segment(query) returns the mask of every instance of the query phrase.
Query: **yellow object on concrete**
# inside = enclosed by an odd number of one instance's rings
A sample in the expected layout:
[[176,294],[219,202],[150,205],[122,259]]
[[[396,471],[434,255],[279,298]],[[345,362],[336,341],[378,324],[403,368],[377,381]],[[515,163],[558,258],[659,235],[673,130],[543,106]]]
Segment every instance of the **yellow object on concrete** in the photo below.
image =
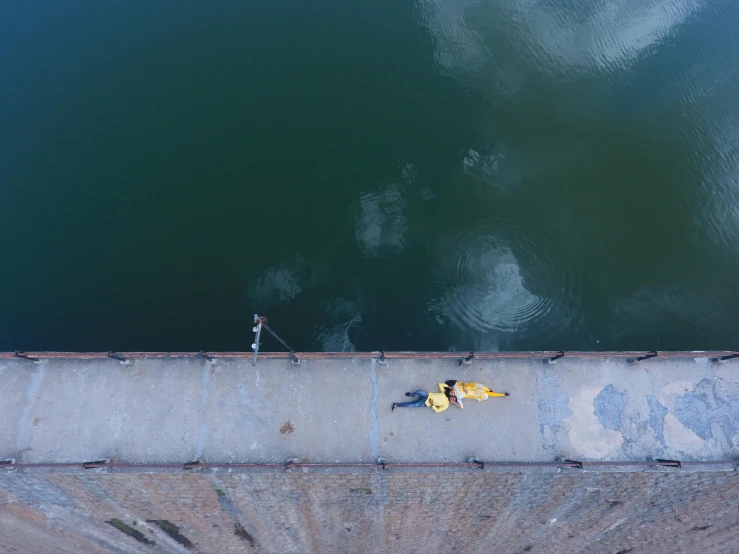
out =
[[449,407],[449,400],[444,393],[447,387],[447,385],[443,383],[439,383],[439,388],[441,392],[437,393],[429,393],[428,397],[426,401],[425,405],[432,408],[436,412],[438,413],[445,410]]
[[461,408],[463,398],[475,399],[479,402],[489,397],[502,397],[506,394],[493,391],[486,386],[480,383],[458,381],[453,387],[455,391]]

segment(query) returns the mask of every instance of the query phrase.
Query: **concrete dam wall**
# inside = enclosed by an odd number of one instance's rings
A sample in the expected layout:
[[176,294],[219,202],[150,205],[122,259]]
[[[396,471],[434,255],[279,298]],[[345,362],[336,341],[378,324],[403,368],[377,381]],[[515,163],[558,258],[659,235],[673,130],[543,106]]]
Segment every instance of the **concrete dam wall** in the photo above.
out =
[[532,473],[516,472],[395,473],[392,469],[373,473],[306,474],[301,472],[248,474],[81,474],[0,475],[0,552],[43,553],[118,552],[122,553],[237,552],[268,554],[339,553],[424,553],[433,552],[488,553],[675,553],[680,552],[735,553],[739,544],[739,480],[734,472],[681,472],[667,469],[659,472]]
[[[570,552],[595,553],[739,552],[739,360],[686,354],[651,356],[637,363],[625,356],[568,355],[549,365],[543,355],[473,357],[466,365],[451,357],[305,355],[297,366],[284,358],[263,356],[254,367],[248,357],[211,355],[150,357],[90,355],[0,355],[0,552],[232,552],[263,553]],[[391,409],[392,403],[407,400],[403,392],[435,389],[447,379],[479,382],[511,396],[474,401],[436,413],[427,407]]]

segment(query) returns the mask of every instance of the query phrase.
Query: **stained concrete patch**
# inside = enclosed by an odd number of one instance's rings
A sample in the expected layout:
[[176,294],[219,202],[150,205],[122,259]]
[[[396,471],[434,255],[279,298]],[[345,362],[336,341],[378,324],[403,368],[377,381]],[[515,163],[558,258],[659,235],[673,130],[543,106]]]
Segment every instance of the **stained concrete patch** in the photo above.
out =
[[26,434],[28,420],[39,395],[39,391],[46,372],[47,364],[43,362],[38,371],[34,374],[27,392],[27,403],[23,415],[18,422],[17,449],[20,453]]
[[548,372],[545,368],[537,377],[538,384],[542,386],[550,387],[554,388],[560,386],[562,378],[560,374],[549,371]]
[[703,379],[693,390],[678,397],[675,403],[675,414],[682,424],[704,440],[709,440],[715,437],[711,427],[714,423],[718,424],[726,437],[730,437],[736,433],[739,426],[739,386],[733,383],[715,379]]
[[668,409],[659,402],[654,395],[647,395],[647,401],[650,408],[649,424],[662,446],[665,446],[664,427],[664,419],[668,412]]
[[593,402],[596,416],[601,425],[606,429],[617,431],[621,429],[623,412],[626,405],[626,395],[624,391],[617,389],[611,383],[601,391],[596,397]]
[[126,524],[122,521],[118,519],[112,519],[106,521],[106,522],[130,537],[143,544],[151,546],[156,543],[147,538],[144,534],[137,530]]
[[539,429],[543,439],[542,446],[545,451],[552,451],[554,448],[554,440],[553,433],[561,431],[564,419],[572,415],[568,405],[568,398],[566,394],[562,393],[555,393],[543,399],[538,404],[538,417]]
[[713,372],[718,378],[734,383],[739,383],[739,372],[734,364],[722,364],[714,367]]
[[683,425],[675,414],[669,413],[664,417],[664,434],[666,446],[690,454],[695,454],[704,450],[704,441],[691,430],[687,428]]
[[563,429],[563,420],[572,415],[568,405],[568,397],[565,393],[552,391],[561,385],[562,379],[560,372],[545,367],[536,377],[536,383],[542,394],[543,398],[538,403],[538,408],[537,412],[539,431],[542,437],[542,447],[545,452],[553,452],[556,439],[554,434]]
[[693,390],[695,384],[684,380],[672,382],[667,385],[662,389],[665,394],[674,394],[679,395],[689,391]]
[[377,364],[374,358],[371,362],[369,375],[372,386],[372,394],[369,407],[370,421],[368,437],[369,441],[369,450],[372,457],[377,458],[379,451],[380,434],[380,429],[377,405],[377,401],[379,393],[379,386],[376,369]]
[[280,434],[292,434],[294,431],[294,425],[290,422],[292,421],[287,421],[281,426],[280,430]]
[[257,547],[256,541],[253,535],[247,531],[240,521],[240,516],[238,511],[231,500],[221,488],[216,488],[215,490],[220,507],[225,511],[234,524],[234,534],[249,543],[250,547],[256,551]]
[[579,455],[589,458],[600,458],[613,455],[623,444],[623,436],[621,432],[607,429],[601,424],[595,414],[594,401],[601,391],[600,387],[586,386],[576,390],[569,398],[569,406],[572,411],[573,415],[565,420],[571,445]]
[[560,430],[564,419],[573,415],[568,404],[568,396],[563,393],[556,393],[546,398],[541,400],[538,405],[538,418],[540,431],[542,434],[547,426],[552,430],[556,432]]
[[675,413],[681,423],[691,430],[699,437],[704,440],[712,439],[711,425],[714,421],[717,410],[712,409],[705,400],[695,393],[691,392],[678,397],[676,400],[676,406]]
[[187,549],[191,549],[195,546],[189,539],[180,532],[180,527],[167,520],[145,520],[151,524],[155,524],[171,538],[182,546]]
[[685,380],[681,380],[679,381],[673,381],[665,385],[661,390],[657,396],[657,398],[661,404],[667,408],[668,412],[674,413],[675,409],[675,402],[678,396],[690,391],[692,391],[697,383],[697,381],[692,382]]
[[234,534],[239,537],[247,541],[252,548],[255,548],[256,541],[252,535],[246,531],[244,527],[240,523],[236,522],[234,525]]
[[36,505],[57,506],[68,509],[73,507],[75,500],[64,488],[47,486],[42,488],[30,486],[26,481],[18,480],[12,480],[3,485],[3,492],[9,493],[15,497],[20,501],[32,505]]

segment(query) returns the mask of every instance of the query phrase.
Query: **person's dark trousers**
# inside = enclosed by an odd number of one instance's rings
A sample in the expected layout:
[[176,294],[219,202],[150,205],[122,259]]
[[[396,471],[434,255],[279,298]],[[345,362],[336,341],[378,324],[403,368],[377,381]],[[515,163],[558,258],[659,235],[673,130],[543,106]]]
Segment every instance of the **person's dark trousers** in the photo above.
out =
[[412,393],[406,393],[407,396],[414,396],[418,397],[418,400],[400,403],[395,404],[396,407],[425,407],[425,404],[428,397],[428,393],[422,390],[418,390]]

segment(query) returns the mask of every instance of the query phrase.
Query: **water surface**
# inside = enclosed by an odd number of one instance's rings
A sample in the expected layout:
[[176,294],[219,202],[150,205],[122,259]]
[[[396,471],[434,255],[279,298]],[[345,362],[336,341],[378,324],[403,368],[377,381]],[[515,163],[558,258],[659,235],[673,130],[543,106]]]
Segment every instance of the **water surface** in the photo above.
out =
[[[238,2],[228,6],[188,6],[173,2],[108,4],[4,3],[0,10],[0,350],[249,350],[252,313],[262,313],[293,348],[323,350],[736,349],[739,315],[739,32],[739,6],[729,1],[618,0],[611,2],[425,0],[323,1]],[[280,348],[267,337],[263,348]]]

